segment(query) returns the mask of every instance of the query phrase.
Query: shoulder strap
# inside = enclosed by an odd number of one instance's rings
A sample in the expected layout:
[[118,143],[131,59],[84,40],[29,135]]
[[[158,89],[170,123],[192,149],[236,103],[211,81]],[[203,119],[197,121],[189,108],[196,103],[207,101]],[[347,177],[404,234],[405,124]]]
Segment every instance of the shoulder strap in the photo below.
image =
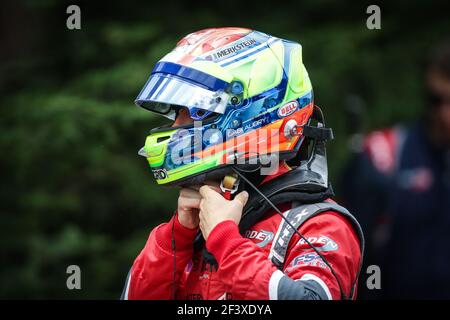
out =
[[[348,210],[341,206],[330,202],[321,202],[321,203],[301,205],[285,212],[284,215],[291,225],[297,229],[298,229],[309,219],[321,213],[328,211],[333,211],[341,214],[351,222],[359,238],[360,242],[361,261],[359,270],[351,291],[350,297],[353,297],[356,287],[356,279],[358,279],[361,268],[364,252],[365,242],[362,229],[356,219]],[[284,266],[286,253],[292,237],[295,233],[295,230],[283,219],[274,238],[270,252],[269,257],[276,267],[281,270]]]
[[[326,189],[322,187],[317,183],[309,183],[312,181],[319,180],[320,177],[315,173],[310,171],[297,168],[266,183],[259,188],[262,193],[275,205],[297,201],[303,203],[314,203],[323,201],[335,195],[330,184]],[[249,190],[249,200],[245,206],[242,218],[239,227],[241,234],[242,234],[263,218],[265,213],[272,208],[255,190]],[[204,239],[199,231],[194,241],[194,247],[195,251],[202,250],[205,252],[204,247]],[[215,261],[210,254],[205,256],[211,264],[215,264]]]

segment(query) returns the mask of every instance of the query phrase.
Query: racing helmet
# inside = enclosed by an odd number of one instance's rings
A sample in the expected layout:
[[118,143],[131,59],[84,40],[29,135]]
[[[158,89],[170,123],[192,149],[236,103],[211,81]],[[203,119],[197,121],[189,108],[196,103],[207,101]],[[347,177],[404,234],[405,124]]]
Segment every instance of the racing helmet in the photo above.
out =
[[135,104],[174,121],[181,110],[187,111],[191,121],[178,125],[171,124],[152,129],[139,153],[146,158],[158,184],[176,186],[200,183],[206,179],[224,177],[233,165],[243,169],[258,166],[268,159],[288,160],[296,156],[303,141],[302,126],[308,123],[314,108],[312,85],[302,61],[302,46],[297,43],[245,28],[228,27],[207,29],[192,33],[181,39],[173,50],[156,63],[146,83],[135,100]]

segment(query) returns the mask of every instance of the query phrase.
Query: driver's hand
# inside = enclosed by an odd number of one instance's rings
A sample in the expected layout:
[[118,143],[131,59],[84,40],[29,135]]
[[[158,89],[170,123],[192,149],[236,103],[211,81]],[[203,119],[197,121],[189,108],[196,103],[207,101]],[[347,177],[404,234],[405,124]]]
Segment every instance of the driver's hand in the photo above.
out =
[[[194,185],[189,187],[183,188],[180,191],[177,210],[178,214],[178,219],[180,223],[185,227],[190,229],[194,229],[198,228],[199,224],[199,208],[202,197],[199,192],[201,185]],[[218,191],[220,190],[219,183],[210,181],[206,181],[205,184]]]
[[247,192],[243,191],[236,195],[233,200],[227,200],[216,190],[208,186],[202,186],[199,191],[202,198],[200,202],[200,228],[205,240],[207,240],[212,230],[220,223],[227,220],[230,220],[237,224],[239,224],[245,204],[246,204],[249,196]]

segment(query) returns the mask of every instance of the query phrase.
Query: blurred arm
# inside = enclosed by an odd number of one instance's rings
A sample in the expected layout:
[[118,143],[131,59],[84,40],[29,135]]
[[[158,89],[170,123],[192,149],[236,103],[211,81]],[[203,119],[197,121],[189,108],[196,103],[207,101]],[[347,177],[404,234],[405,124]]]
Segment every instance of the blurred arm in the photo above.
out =
[[[176,215],[167,223],[165,223],[153,229],[144,248],[135,260],[133,265],[129,273],[122,297],[124,299],[173,299],[173,290],[179,287],[181,277],[186,266],[192,257],[193,251],[193,242],[198,230],[199,229],[189,229],[180,224],[178,220],[178,215]],[[176,268],[174,268],[174,253],[172,247],[172,227],[175,238],[176,258]]]

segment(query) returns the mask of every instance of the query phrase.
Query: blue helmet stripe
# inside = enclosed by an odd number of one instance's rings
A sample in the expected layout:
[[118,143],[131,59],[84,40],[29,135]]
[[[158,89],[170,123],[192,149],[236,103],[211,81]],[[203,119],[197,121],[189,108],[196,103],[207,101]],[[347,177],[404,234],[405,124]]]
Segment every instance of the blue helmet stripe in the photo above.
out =
[[198,70],[178,64],[170,62],[158,62],[154,68],[152,74],[158,73],[174,75],[180,78],[185,79],[189,81],[204,87],[212,91],[224,90],[228,87],[229,83],[225,81],[220,79]]

